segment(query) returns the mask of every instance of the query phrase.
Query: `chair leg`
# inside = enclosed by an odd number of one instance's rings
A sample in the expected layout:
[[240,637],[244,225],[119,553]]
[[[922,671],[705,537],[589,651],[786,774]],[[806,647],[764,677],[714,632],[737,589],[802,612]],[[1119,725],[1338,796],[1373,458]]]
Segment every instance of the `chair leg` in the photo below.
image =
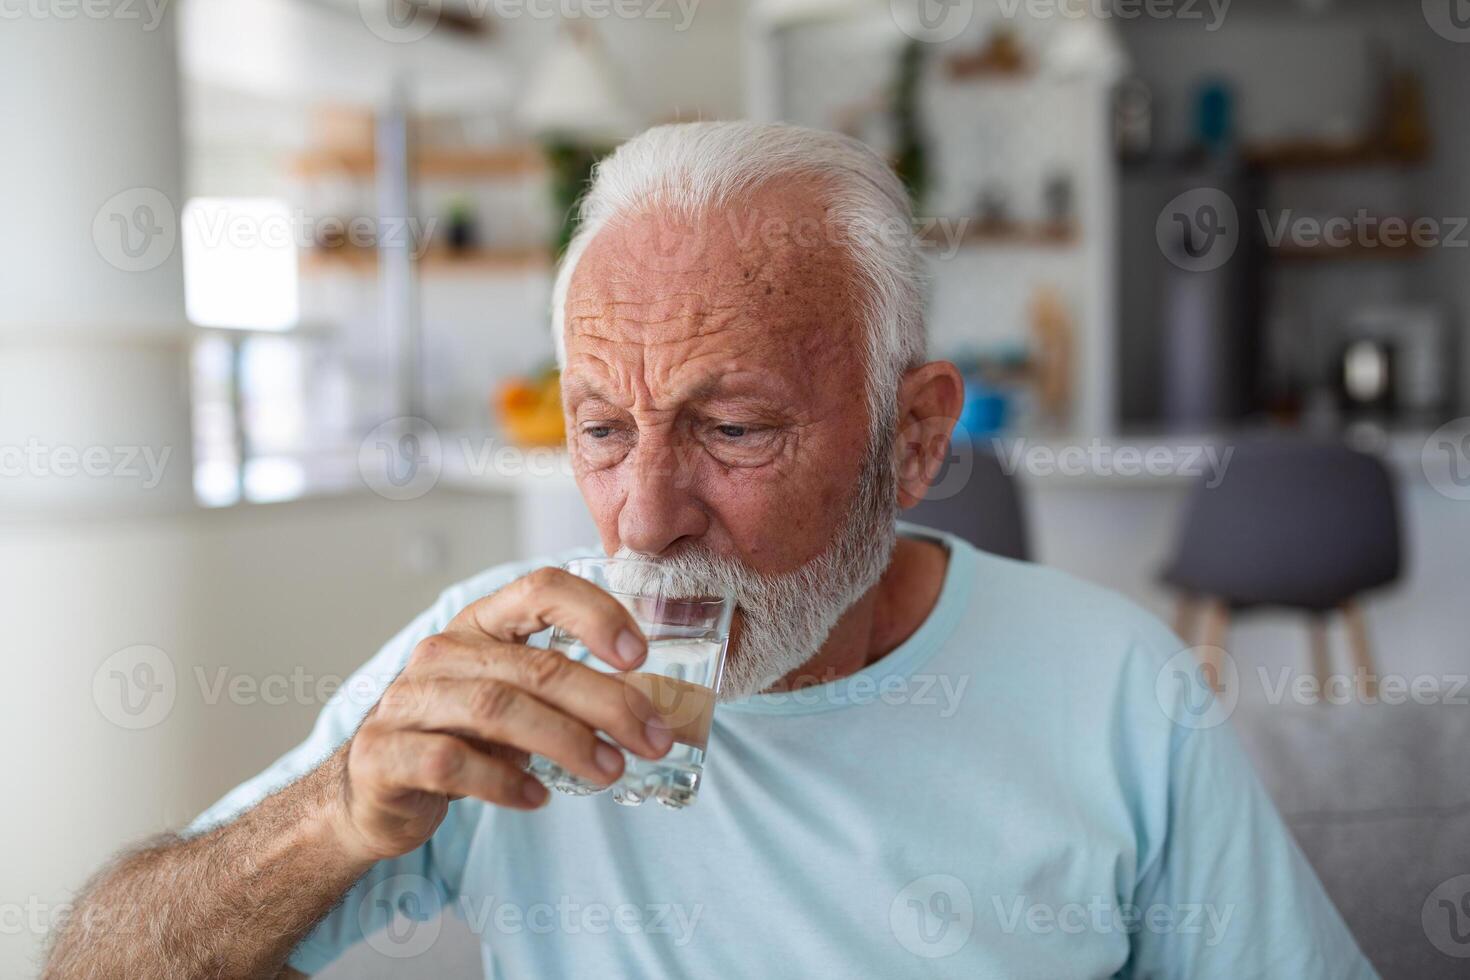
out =
[[1312,669],[1321,691],[1326,691],[1331,675],[1329,640],[1326,617],[1321,615],[1314,615],[1309,623]]
[[1228,631],[1230,613],[1226,603],[1218,599],[1211,599],[1206,602],[1204,612],[1204,623],[1200,642],[1202,662],[1206,668],[1206,675],[1217,694],[1223,690],[1223,670],[1217,650],[1223,649]]
[[1361,606],[1354,599],[1342,604],[1341,611],[1345,622],[1350,649],[1352,654],[1355,683],[1366,700],[1376,695],[1377,681],[1374,671],[1366,622]]
[[1177,608],[1174,627],[1175,633],[1186,645],[1191,644],[1195,633],[1198,618],[1200,603],[1193,595],[1184,594],[1180,597]]

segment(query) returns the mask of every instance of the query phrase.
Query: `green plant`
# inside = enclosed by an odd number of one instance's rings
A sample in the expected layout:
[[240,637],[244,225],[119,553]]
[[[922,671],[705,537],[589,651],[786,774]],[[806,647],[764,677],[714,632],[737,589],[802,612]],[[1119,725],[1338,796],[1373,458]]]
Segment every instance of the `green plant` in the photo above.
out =
[[925,43],[911,39],[900,52],[891,108],[895,145],[893,167],[908,189],[913,207],[920,212],[928,187],[927,150],[922,125],[919,97],[925,58]]
[[611,147],[593,147],[566,140],[548,140],[543,146],[550,170],[552,203],[559,220],[553,244],[555,257],[560,258],[575,232],[577,219],[577,204],[590,181],[593,167],[600,158],[610,152]]

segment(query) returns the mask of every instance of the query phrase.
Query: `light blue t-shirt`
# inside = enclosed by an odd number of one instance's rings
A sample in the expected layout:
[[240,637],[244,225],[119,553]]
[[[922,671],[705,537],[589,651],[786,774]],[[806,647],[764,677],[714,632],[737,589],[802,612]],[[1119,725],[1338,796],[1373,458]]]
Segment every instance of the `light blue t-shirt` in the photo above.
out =
[[[608,797],[554,797],[540,812],[516,812],[461,799],[425,847],[375,867],[295,951],[290,963],[314,973],[364,938],[386,954],[408,957],[423,952],[438,931],[426,925],[444,908],[462,916],[481,939],[487,977],[872,977],[943,976],[1049,980],[1089,977],[1351,980],[1375,976],[1275,811],[1232,734],[1179,654],[1182,644],[1154,619],[1112,594],[1050,569],[989,556],[954,538],[906,526],[902,532],[939,537],[951,555],[938,605],[909,641],[857,674],[795,693],[759,695],[717,708],[700,797],[687,811],[619,807]],[[499,566],[454,587],[387,645],[323,712],[307,741],[198,818],[194,830],[219,824],[310,769],[346,739],[420,638],[440,630],[465,605],[548,560]]]

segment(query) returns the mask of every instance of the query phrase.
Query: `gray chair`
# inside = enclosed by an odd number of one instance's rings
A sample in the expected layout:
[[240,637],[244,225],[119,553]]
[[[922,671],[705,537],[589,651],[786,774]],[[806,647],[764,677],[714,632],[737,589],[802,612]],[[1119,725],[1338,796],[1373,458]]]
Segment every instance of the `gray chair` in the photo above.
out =
[[950,454],[933,483],[926,498],[902,516],[910,522],[951,533],[990,553],[1019,560],[1030,560],[1029,539],[1022,500],[1017,483],[1005,470],[989,445],[978,445],[958,434],[951,446]]
[[1182,593],[1177,631],[1187,643],[1194,640],[1196,616],[1204,610],[1203,647],[1221,647],[1231,612],[1254,607],[1285,607],[1310,616],[1314,671],[1324,683],[1329,674],[1325,616],[1336,610],[1344,614],[1355,663],[1365,679],[1372,677],[1371,656],[1358,597],[1397,579],[1401,569],[1400,519],[1393,480],[1378,458],[1333,442],[1274,437],[1236,445],[1218,486],[1197,485],[1189,501],[1174,557],[1162,574],[1163,580]]

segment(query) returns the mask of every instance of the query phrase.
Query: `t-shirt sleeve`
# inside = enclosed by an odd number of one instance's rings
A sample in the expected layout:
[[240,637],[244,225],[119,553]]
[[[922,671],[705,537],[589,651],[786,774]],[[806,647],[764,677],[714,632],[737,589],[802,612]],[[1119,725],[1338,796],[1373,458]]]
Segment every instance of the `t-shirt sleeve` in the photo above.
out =
[[1160,705],[1173,722],[1168,767],[1166,821],[1148,865],[1141,866],[1130,910],[1134,915],[1132,951],[1123,976],[1137,979],[1291,977],[1300,980],[1356,980],[1377,977],[1281,819],[1222,712],[1198,673],[1185,671],[1175,701],[1167,703],[1160,684]]
[[[410,853],[376,864],[346,895],[343,901],[321,921],[291,955],[289,965],[306,974],[318,973],[359,941],[382,944],[385,955],[412,956],[412,946],[428,933],[425,927],[457,895],[461,870],[473,830],[475,802],[463,800],[451,804],[446,818],[429,841]],[[443,629],[464,603],[464,597],[447,592],[434,606],[415,619],[384,646],[377,655],[345,681],[320,713],[308,738],[255,777],[238,786],[198,817],[185,832],[187,837],[227,823],[268,796],[315,769],[354,733],[362,720],[406,663],[418,641]]]

